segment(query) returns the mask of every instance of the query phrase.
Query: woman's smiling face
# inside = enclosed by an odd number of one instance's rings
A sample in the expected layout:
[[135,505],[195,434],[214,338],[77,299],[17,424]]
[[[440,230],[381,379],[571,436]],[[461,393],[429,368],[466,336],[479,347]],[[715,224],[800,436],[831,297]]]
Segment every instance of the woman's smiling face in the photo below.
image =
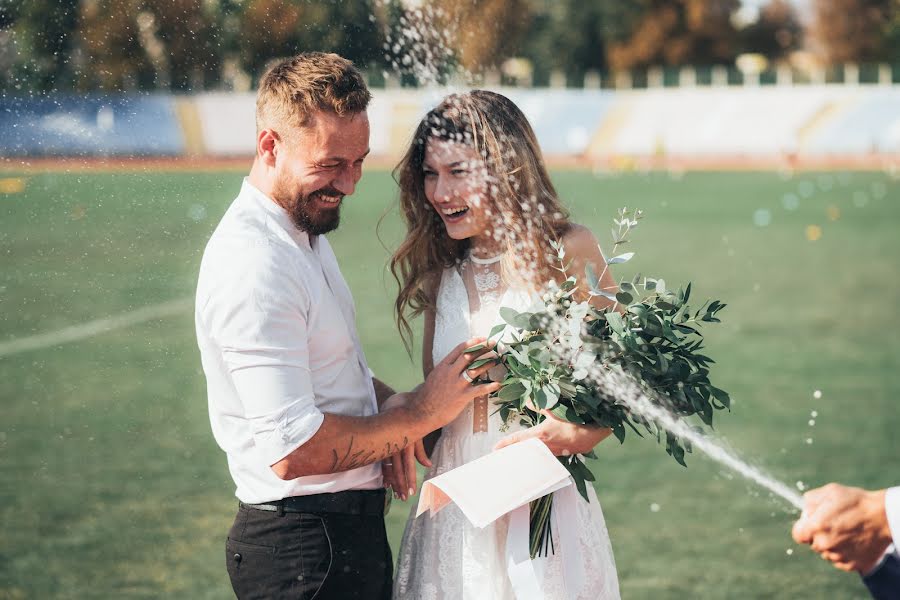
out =
[[474,148],[462,143],[431,138],[427,141],[423,165],[424,189],[426,197],[441,218],[450,238],[460,240],[492,234],[490,203],[488,199],[488,176],[483,162]]

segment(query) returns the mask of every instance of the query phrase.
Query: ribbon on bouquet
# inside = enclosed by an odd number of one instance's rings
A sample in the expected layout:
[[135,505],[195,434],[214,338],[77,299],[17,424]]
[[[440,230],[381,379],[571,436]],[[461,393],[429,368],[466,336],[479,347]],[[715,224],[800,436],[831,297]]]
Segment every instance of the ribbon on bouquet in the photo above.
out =
[[[507,535],[506,548],[507,571],[515,593],[517,600],[540,600],[544,598],[543,583],[546,558],[530,559],[530,506],[526,503],[512,511]],[[554,493],[551,516],[553,530],[558,533],[558,538],[561,548],[565,598],[575,599],[584,582],[584,572],[577,543],[578,535],[575,524],[579,498],[571,477],[567,485]]]
[[452,502],[456,504],[474,526],[483,528],[505,514],[511,513],[506,546],[507,569],[517,600],[539,600],[543,598],[542,585],[546,558],[529,559],[529,526],[530,502],[551,493],[555,493],[551,515],[553,530],[558,533],[567,597],[574,598],[585,580],[577,543],[576,516],[579,499],[569,473],[541,441],[532,438],[506,447],[426,481],[421,490],[416,517],[425,512],[436,513]]

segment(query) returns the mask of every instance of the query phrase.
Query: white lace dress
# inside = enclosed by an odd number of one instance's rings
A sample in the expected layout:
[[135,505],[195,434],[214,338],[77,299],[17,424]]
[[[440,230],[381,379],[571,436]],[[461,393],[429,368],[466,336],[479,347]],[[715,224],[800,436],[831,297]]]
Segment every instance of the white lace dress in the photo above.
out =
[[[506,542],[509,520],[508,514],[482,529],[472,526],[455,505],[449,505],[433,517],[426,513],[416,519],[413,505],[400,546],[393,598],[404,600],[514,600],[515,596],[506,568]],[[577,520],[574,528],[579,538],[574,546],[581,551],[575,556],[565,556],[554,529],[555,553],[536,560],[545,561],[542,588],[546,599],[619,599],[619,589],[613,553],[602,510],[593,489],[589,486],[590,504],[578,495],[577,514],[563,516]],[[529,293],[508,289],[482,306],[467,287],[459,270],[452,268],[443,273],[438,295],[432,355],[436,364],[458,344],[474,335],[487,335],[493,325],[500,323],[499,307],[506,306],[523,311],[533,304]],[[490,452],[497,441],[520,426],[515,424],[506,431],[501,431],[502,421],[491,407],[471,405],[443,430],[431,457],[433,465],[426,475],[427,479],[453,469]],[[584,575],[584,583],[580,590],[566,590],[561,561],[581,561]],[[469,308],[474,304],[479,305],[472,315]]]

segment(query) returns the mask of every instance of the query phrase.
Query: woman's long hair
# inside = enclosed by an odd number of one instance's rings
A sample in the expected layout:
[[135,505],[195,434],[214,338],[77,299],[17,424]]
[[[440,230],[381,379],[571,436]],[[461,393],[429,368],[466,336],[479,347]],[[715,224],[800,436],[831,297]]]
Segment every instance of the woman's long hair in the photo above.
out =
[[568,211],[561,204],[545,166],[535,134],[521,110],[505,96],[489,91],[475,90],[462,94],[451,94],[426,115],[418,125],[409,148],[393,173],[400,189],[400,209],[407,228],[407,236],[390,259],[390,269],[399,286],[395,307],[397,323],[406,348],[411,349],[412,331],[408,321],[428,309],[435,309],[437,288],[442,271],[464,258],[469,247],[469,240],[455,240],[449,237],[441,218],[425,196],[423,164],[428,140],[459,142],[474,149],[487,176],[487,208],[494,227],[493,236],[507,247],[504,275],[513,275],[537,290],[549,281],[551,256],[555,254],[550,244],[561,237],[569,227]]

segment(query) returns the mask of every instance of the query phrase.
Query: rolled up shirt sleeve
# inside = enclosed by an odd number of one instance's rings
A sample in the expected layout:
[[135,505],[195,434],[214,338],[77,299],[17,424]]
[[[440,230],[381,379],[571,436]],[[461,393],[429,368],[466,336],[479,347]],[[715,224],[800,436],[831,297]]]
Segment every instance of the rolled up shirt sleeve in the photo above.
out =
[[885,510],[889,527],[891,532],[894,544],[896,548],[900,549],[900,486],[887,489],[885,495]]
[[223,295],[212,328],[215,337],[222,351],[223,359],[251,428],[256,449],[256,459],[271,467],[313,437],[323,422],[324,415],[316,406],[309,365],[307,318],[310,303],[307,291],[290,277],[285,277],[284,268],[270,268],[257,271],[243,283],[246,288],[243,294]]

